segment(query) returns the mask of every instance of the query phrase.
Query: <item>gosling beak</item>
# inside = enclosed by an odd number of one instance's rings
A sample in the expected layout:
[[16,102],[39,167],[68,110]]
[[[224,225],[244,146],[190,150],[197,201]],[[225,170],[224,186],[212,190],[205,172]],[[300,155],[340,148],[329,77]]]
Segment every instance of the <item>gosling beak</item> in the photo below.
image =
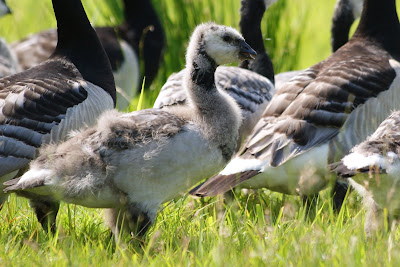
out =
[[243,39],[240,43],[240,47],[239,58],[241,60],[251,59],[255,59],[255,57],[257,54]]

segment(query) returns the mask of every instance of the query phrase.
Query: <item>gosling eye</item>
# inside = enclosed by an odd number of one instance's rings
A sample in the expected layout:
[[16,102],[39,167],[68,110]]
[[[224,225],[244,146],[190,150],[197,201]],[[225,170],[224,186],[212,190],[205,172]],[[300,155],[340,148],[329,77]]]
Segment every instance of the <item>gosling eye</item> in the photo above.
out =
[[223,38],[224,41],[229,43],[233,41],[233,38],[232,37],[228,35],[224,35]]

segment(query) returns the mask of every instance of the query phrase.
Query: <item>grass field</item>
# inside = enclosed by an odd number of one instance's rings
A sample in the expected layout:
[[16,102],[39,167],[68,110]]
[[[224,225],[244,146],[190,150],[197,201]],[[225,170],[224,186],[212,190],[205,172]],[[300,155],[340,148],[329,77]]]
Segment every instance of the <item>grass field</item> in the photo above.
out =
[[[366,239],[363,228],[365,215],[359,198],[355,193],[351,194],[340,214],[335,214],[332,209],[328,189],[321,193],[313,219],[305,220],[305,212],[298,197],[279,194],[264,190],[244,193],[239,191],[233,201],[225,202],[220,198],[195,199],[186,196],[166,204],[143,241],[134,240],[122,245],[115,245],[108,230],[103,224],[101,210],[62,204],[57,221],[59,227],[56,235],[49,235],[44,232],[25,200],[11,196],[1,211],[0,222],[0,266],[45,266],[187,266],[191,265],[206,266],[247,266],[251,265],[294,266],[398,266],[400,262],[399,228]],[[263,20],[265,43],[274,63],[277,72],[305,68],[327,57],[330,53],[329,38],[330,20],[335,0],[282,0],[272,6]],[[153,0],[165,28],[167,39],[166,55],[158,77],[149,90],[145,91],[143,108],[150,107],[164,82],[170,74],[183,68],[185,48],[189,36],[195,25],[210,20],[237,27],[239,20],[239,0]],[[56,26],[50,0],[45,1],[23,0],[7,1],[14,11],[14,15],[1,19],[0,35],[10,42],[17,40],[31,33]],[[94,25],[112,25],[121,21],[121,1],[91,0],[83,0],[90,19]],[[132,100],[132,111],[137,108],[138,98]]]

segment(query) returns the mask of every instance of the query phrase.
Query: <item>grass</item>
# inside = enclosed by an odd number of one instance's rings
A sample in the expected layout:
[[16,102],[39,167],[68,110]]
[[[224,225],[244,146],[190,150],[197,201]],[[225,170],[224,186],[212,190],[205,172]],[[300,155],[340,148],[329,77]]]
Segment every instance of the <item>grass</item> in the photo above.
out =
[[[330,203],[329,190],[323,191],[317,205],[315,218],[306,220],[304,210],[298,197],[286,196],[266,190],[238,192],[233,201],[226,203],[220,198],[195,199],[186,196],[166,204],[147,234],[143,243],[134,240],[122,245],[115,245],[102,221],[102,211],[98,209],[87,209],[79,206],[62,204],[57,221],[59,229],[55,235],[48,235],[42,230],[26,200],[11,196],[2,208],[0,222],[0,266],[38,265],[65,266],[211,266],[237,266],[260,265],[286,266],[395,266],[400,264],[399,228],[382,233],[370,239],[366,239],[363,229],[365,214],[358,196],[352,192],[340,214],[335,214]],[[312,0],[279,0],[267,13],[262,24],[267,49],[271,56],[277,72],[306,68],[330,55],[329,39],[330,20],[335,0],[316,1]],[[183,68],[185,48],[190,34],[196,24],[210,20],[237,27],[239,20],[239,0],[153,0],[165,28],[167,39],[167,48],[163,64],[156,80],[143,96],[132,100],[132,109],[151,107],[160,88],[170,74]],[[15,14],[2,19],[0,33],[10,43],[31,33],[56,26],[50,1],[19,0],[8,2]],[[121,21],[121,2],[100,0],[93,1],[83,0],[93,25],[112,25]]]

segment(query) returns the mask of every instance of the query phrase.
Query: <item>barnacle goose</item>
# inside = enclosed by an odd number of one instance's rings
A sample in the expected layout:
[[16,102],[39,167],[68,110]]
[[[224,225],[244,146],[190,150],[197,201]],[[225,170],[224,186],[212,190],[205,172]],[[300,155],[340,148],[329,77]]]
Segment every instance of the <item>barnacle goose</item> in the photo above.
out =
[[[104,111],[112,109],[115,105],[115,86],[110,64],[106,55],[86,15],[80,0],[52,0],[54,10],[57,22],[58,40],[57,46],[50,58],[39,65],[23,72],[0,79],[0,179],[1,183],[20,175],[27,168],[30,161],[37,157],[37,150],[44,143],[54,143],[65,140],[71,130],[76,130],[93,125]],[[49,199],[32,198],[31,205],[34,209],[40,222],[47,230],[47,223],[53,225],[59,204]],[[0,196],[2,203],[5,199],[6,195],[1,191]]]
[[398,77],[400,50],[400,27],[395,6],[395,0],[382,1],[376,0],[365,0],[359,25],[351,40],[325,60],[311,67],[289,82],[273,96],[261,119],[252,131],[241,153],[230,162],[223,171],[196,188],[190,193],[200,196],[210,196],[222,193],[238,185],[248,188],[259,188],[264,187],[278,192],[309,196],[324,188],[329,181],[327,164],[338,160],[354,146],[370,135],[389,114],[400,106],[400,86]]
[[149,225],[154,221],[157,211],[161,204],[184,193],[197,182],[216,173],[223,168],[235,152],[241,120],[240,109],[232,98],[226,93],[217,89],[214,76],[218,65],[254,57],[255,53],[235,29],[210,23],[198,25],[191,37],[186,56],[186,71],[183,78],[185,89],[188,95],[188,105],[171,108],[166,111],[158,109],[148,109],[126,114],[111,111],[101,116],[96,126],[77,133],[70,139],[63,143],[42,148],[39,157],[31,163],[30,170],[21,177],[8,182],[6,192],[34,193],[68,202],[90,207],[105,208],[112,208],[107,215],[107,220],[115,236],[119,236],[121,222],[118,218],[119,210],[126,214],[124,225],[129,232],[134,232],[138,235],[144,234]]
[[[133,98],[141,84],[139,61],[139,48],[140,42],[143,42],[144,76],[147,88],[154,79],[157,73],[164,50],[165,42],[164,31],[150,0],[124,0],[124,13],[125,19],[123,23],[116,27],[95,27],[98,36],[109,58],[113,72],[117,89],[117,108],[121,110],[126,109],[129,105],[131,98]],[[57,42],[57,33],[55,29],[51,29],[29,36],[22,40],[11,45],[11,47],[16,54],[23,69],[27,69],[31,67],[35,66],[48,58],[54,50]]]

